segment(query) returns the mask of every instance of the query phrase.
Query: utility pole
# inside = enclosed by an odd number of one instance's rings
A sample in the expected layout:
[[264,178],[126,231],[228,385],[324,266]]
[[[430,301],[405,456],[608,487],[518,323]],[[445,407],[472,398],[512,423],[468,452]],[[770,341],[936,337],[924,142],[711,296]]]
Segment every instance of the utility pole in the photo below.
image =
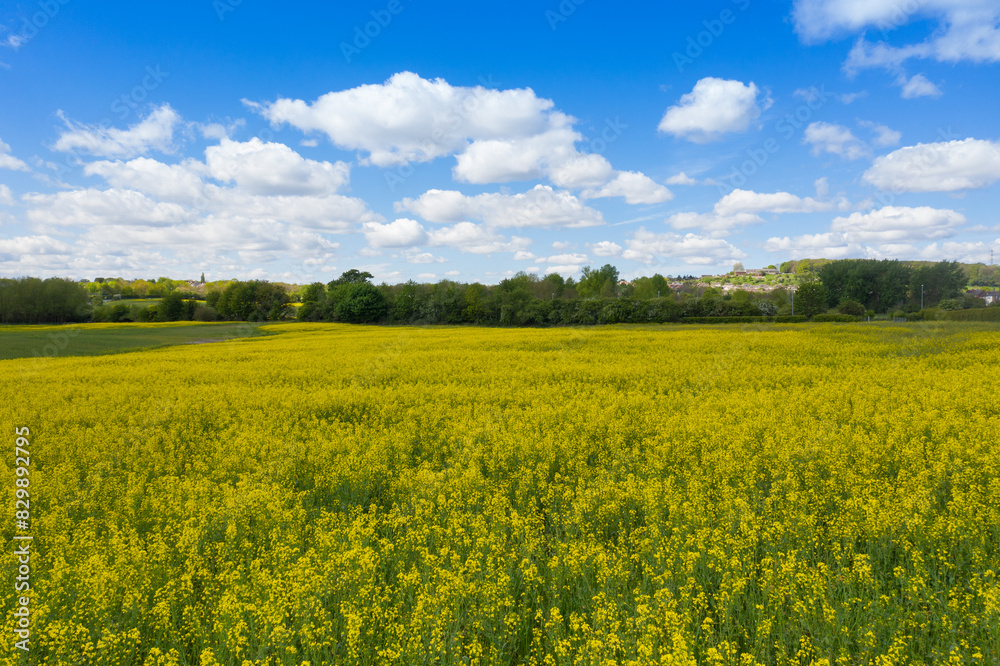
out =
[[924,286],[925,285],[921,284],[921,309],[925,308],[924,307]]

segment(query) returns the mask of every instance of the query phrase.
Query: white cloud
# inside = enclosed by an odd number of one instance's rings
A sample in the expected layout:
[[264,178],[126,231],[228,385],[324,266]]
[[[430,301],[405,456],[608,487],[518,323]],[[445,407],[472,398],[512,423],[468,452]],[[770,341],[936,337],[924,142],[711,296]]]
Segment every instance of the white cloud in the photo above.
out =
[[718,140],[726,133],[746,131],[759,117],[762,111],[771,105],[771,99],[767,96],[759,100],[761,92],[753,82],[748,85],[736,80],[727,80],[711,77],[707,77],[698,81],[691,92],[682,96],[679,104],[668,108],[659,125],[659,130],[696,143],[705,143]]
[[940,261],[945,260],[966,263],[983,263],[989,260],[991,246],[995,251],[1000,248],[1000,239],[996,239],[990,244],[979,242],[957,242],[933,243],[925,247],[920,253],[921,259],[932,261]]
[[411,219],[401,218],[383,225],[377,222],[368,222],[363,225],[363,231],[371,248],[388,248],[409,247],[426,244],[430,237],[420,223]]
[[817,156],[823,152],[834,154],[849,160],[859,159],[869,154],[868,147],[847,128],[839,125],[819,121],[808,124],[804,133],[803,143],[812,144],[812,153]]
[[760,193],[748,190],[736,189],[721,198],[709,213],[682,212],[673,214],[667,218],[666,222],[676,229],[697,229],[714,237],[725,235],[734,229],[764,222],[759,214],[767,212],[779,214],[786,213],[804,213],[831,210],[835,207],[833,203],[821,201],[808,197],[799,197],[788,192]]
[[665,181],[667,185],[681,185],[686,186],[695,185],[699,184],[697,180],[689,176],[685,172],[681,172],[673,176],[672,176]]
[[251,194],[276,195],[329,194],[335,192],[349,181],[349,166],[342,162],[332,163],[306,159],[284,144],[270,142],[266,143],[257,138],[242,143],[223,138],[218,145],[209,147],[205,152],[208,171],[213,178],[223,182],[236,182],[242,189]]
[[772,237],[765,242],[764,249],[770,252],[781,252],[801,257],[805,256],[837,259],[852,256],[863,256],[873,258],[914,257],[918,252],[918,242],[953,236],[965,220],[964,216],[952,210],[923,207],[914,208],[887,206],[864,213],[854,213],[847,217],[839,217],[832,221],[830,232],[792,237]]
[[602,241],[589,246],[594,255],[601,257],[613,257],[620,256],[623,248],[619,244],[609,241]]
[[571,254],[561,254],[538,258],[534,261],[537,263],[560,264],[568,264],[581,265],[590,261],[586,254],[578,253],[573,253]]
[[571,129],[573,119],[556,111],[549,118],[550,129],[531,136],[480,140],[475,141],[462,153],[457,156],[453,174],[456,180],[479,184],[527,180],[547,177],[558,186],[572,188],[601,185],[614,174],[610,164],[603,156],[578,152],[574,146],[583,136]]
[[63,152],[81,152],[97,156],[115,158],[128,158],[144,154],[152,150],[168,153],[173,151],[173,132],[182,119],[168,104],[164,104],[136,124],[124,130],[93,125],[88,126],[68,119],[60,112],[60,116],[68,128],[62,133],[54,145],[54,149]]
[[694,229],[711,234],[713,236],[725,236],[734,229],[763,222],[762,218],[758,215],[750,213],[738,213],[730,215],[721,215],[715,212],[704,213],[686,212],[671,214],[665,221],[676,229]]
[[0,169],[4,169],[22,171],[31,171],[26,163],[10,154],[10,146],[0,139]]
[[655,204],[671,200],[673,196],[669,189],[657,183],[640,172],[618,172],[614,179],[599,189],[586,190],[580,194],[584,198],[623,197],[628,204]]
[[737,189],[726,195],[715,204],[714,211],[718,214],[724,216],[730,216],[742,213],[750,213],[755,214],[764,212],[779,213],[804,213],[831,210],[834,206],[832,203],[819,201],[810,197],[802,198],[787,192],[759,193],[752,191]]
[[490,193],[468,196],[454,191],[430,190],[416,199],[405,199],[396,205],[397,209],[410,211],[431,222],[448,223],[470,218],[480,220],[490,227],[567,227],[572,228],[602,225],[604,221],[600,212],[586,206],[569,192],[553,190],[550,186],[538,185],[526,192],[513,195]]
[[819,234],[808,234],[795,237],[771,237],[764,244],[764,249],[769,252],[779,252],[798,257],[805,257],[837,259],[860,253],[861,248],[848,245],[844,234],[832,233],[823,233]]
[[119,161],[98,161],[84,165],[85,175],[96,175],[102,177],[114,188],[136,190],[153,196],[161,200],[178,203],[190,204],[205,196],[205,186],[202,177],[206,170],[204,165],[194,160],[186,160],[180,164],[171,165],[147,157],[139,157],[127,162]]
[[538,258],[532,252],[524,251],[518,251],[514,253],[513,260],[516,261],[532,261]]
[[421,252],[413,250],[404,251],[404,258],[408,263],[417,264],[446,263],[448,260],[443,257],[436,256],[428,252]]
[[34,236],[22,236],[10,238],[0,238],[0,261],[9,261],[22,256],[49,255],[56,255],[65,256],[71,254],[73,250],[71,246],[60,240],[46,235],[36,235]]
[[861,53],[852,55],[849,65],[855,69],[874,66],[896,66],[911,58],[923,58],[952,63],[964,60],[976,62],[1000,62],[1000,8],[994,0],[915,0],[908,2],[897,0],[796,0],[792,13],[798,35],[806,42],[815,42],[862,32],[870,27],[881,30],[884,38],[891,32],[919,19],[929,19],[939,24],[925,41],[894,47],[883,41],[873,45],[862,38],[856,47]]
[[908,79],[902,74],[897,80],[897,84],[901,86],[901,96],[905,99],[911,99],[921,97],[939,97],[943,94],[939,87],[926,78],[923,74],[916,74]]
[[[574,275],[580,273],[583,266],[580,264],[568,264],[566,265],[555,265],[549,266],[544,270],[545,275],[559,274],[565,276]],[[527,270],[531,273],[531,268]]]
[[901,132],[892,129],[885,125],[870,121],[860,120],[858,122],[859,126],[869,129],[875,136],[874,141],[875,145],[884,147],[898,145],[902,137]]
[[0,184],[0,205],[12,205],[14,201],[12,192],[8,186],[4,184]]
[[[456,181],[479,184],[546,179],[557,187],[571,189],[604,187],[610,193],[622,177],[602,155],[580,152],[575,145],[585,138],[573,128],[576,119],[554,108],[553,101],[537,97],[531,88],[500,90],[481,85],[472,87],[453,86],[443,79],[426,80],[411,72],[396,73],[383,84],[367,85],[323,95],[314,102],[283,98],[265,104],[243,101],[276,125],[287,123],[305,132],[324,132],[337,147],[360,151],[361,163],[383,167],[428,161],[451,154],[457,158],[451,174]],[[645,185],[640,193],[635,183],[620,194],[640,202],[665,195]]]
[[498,252],[515,252],[527,250],[531,243],[531,239],[514,236],[510,240],[483,225],[477,225],[471,222],[460,222],[452,226],[429,231],[430,241],[429,245],[450,247],[464,252],[476,254],[490,254]]
[[572,249],[575,249],[576,245],[568,241],[553,241],[551,245],[553,249],[561,251]]
[[327,93],[310,104],[302,100],[281,98],[271,103],[260,104],[245,102],[276,125],[287,123],[303,131],[325,133],[337,147],[366,152],[371,163],[382,167],[425,161],[464,150],[468,141],[530,137],[548,129],[550,112],[554,106],[551,100],[538,98],[531,89],[498,90],[482,86],[468,87],[453,86],[442,79],[427,80],[411,72],[402,72],[394,75],[383,84],[369,84],[342,91]]
[[833,232],[843,233],[850,243],[868,243],[911,242],[924,239],[938,239],[954,235],[956,228],[965,223],[966,218],[958,212],[947,209],[936,209],[928,207],[906,207],[888,206],[865,213],[856,212],[847,217],[836,217],[830,226]]
[[702,236],[690,233],[685,235],[670,233],[659,234],[640,228],[626,243],[627,248],[623,253],[623,258],[648,264],[655,263],[662,263],[664,259],[678,259],[690,265],[708,265],[732,262],[747,257],[744,253],[723,239]]
[[821,177],[814,181],[814,185],[816,190],[817,196],[824,197],[828,195],[829,191],[829,185],[827,177]]
[[55,194],[27,194],[22,199],[29,208],[26,215],[31,222],[45,225],[91,227],[110,225],[136,225],[158,227],[184,224],[192,219],[191,214],[182,206],[172,203],[156,202],[140,192],[116,189],[102,190],[85,189],[60,192]]
[[984,188],[1000,179],[1000,142],[968,138],[963,140],[908,146],[877,158],[863,176],[865,181],[883,190],[898,192],[937,192]]

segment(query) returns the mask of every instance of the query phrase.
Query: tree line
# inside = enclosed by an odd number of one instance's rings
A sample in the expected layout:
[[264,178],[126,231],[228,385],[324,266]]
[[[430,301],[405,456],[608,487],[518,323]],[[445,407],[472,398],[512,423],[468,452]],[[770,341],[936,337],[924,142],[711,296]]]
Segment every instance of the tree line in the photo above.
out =
[[373,284],[372,274],[352,268],[328,283],[316,282],[291,292],[286,285],[259,280],[215,283],[201,299],[178,289],[168,290],[158,302],[150,304],[109,302],[91,306],[91,284],[58,279],[21,278],[0,280],[0,323],[50,323],[84,321],[126,322],[130,321],[227,320],[266,321],[296,318],[302,321],[401,324],[467,324],[505,326],[541,326],[628,323],[658,323],[701,320],[728,321],[783,317],[853,318],[876,315],[931,317],[936,311],[983,307],[985,303],[964,293],[970,278],[958,262],[914,265],[894,260],[798,261],[793,269],[801,280],[796,290],[780,286],[770,291],[725,290],[699,286],[689,279],[678,291],[660,274],[623,282],[616,266],[585,267],[578,281],[555,274],[544,276],[521,272],[494,285],[443,280],[436,283]]

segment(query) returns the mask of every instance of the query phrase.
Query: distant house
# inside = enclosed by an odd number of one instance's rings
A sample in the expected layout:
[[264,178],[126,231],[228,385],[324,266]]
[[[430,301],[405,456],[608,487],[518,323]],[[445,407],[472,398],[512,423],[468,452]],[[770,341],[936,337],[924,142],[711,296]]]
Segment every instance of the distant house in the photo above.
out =
[[994,291],[989,291],[981,289],[969,289],[966,293],[971,296],[983,299],[987,305],[990,305],[997,301],[998,296],[998,292]]

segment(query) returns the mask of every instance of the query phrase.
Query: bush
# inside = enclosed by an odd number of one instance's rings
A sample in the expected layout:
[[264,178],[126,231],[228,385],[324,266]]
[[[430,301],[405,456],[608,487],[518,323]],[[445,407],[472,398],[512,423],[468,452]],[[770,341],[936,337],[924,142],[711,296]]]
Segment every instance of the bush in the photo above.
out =
[[812,317],[812,322],[829,323],[842,323],[855,322],[859,321],[858,316],[843,314],[817,314]]
[[193,319],[197,321],[207,322],[212,321],[216,321],[220,319],[218,312],[211,305],[198,305],[194,311]]
[[839,304],[838,309],[839,314],[857,316],[863,316],[867,313],[865,307],[859,302],[852,300],[844,300]]
[[809,320],[805,315],[789,316],[764,317],[758,316],[721,316],[699,317],[684,317],[681,321],[682,323],[703,324],[722,324],[745,323],[803,323]]
[[988,307],[941,313],[943,317],[950,320],[967,321],[1000,322],[1000,307]]

